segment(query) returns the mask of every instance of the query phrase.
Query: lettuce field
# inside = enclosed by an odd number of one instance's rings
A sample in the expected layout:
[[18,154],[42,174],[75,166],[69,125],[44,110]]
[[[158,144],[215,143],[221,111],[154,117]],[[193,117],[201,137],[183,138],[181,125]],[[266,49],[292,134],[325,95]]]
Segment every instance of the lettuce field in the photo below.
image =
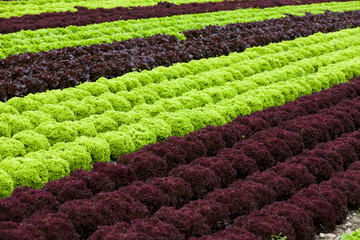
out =
[[[349,211],[360,209],[360,1],[310,0],[151,0],[1,0],[0,5],[0,240],[269,240],[284,237],[288,240],[313,240],[317,234],[332,231],[345,220]],[[360,229],[345,239],[359,239]]]

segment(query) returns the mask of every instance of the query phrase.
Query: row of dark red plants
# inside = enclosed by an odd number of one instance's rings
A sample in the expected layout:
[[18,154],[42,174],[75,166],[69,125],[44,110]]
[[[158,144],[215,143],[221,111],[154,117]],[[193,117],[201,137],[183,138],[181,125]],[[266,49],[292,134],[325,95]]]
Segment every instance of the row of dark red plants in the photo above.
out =
[[157,35],[146,39],[140,38],[110,44],[92,45],[87,47],[67,48],[45,52],[23,54],[10,56],[4,59],[0,59],[0,101],[6,101],[13,97],[23,97],[30,93],[43,92],[47,90],[73,87],[83,82],[96,80],[101,77],[112,78],[117,77],[132,71],[138,71],[146,69],[152,69],[159,66],[168,66],[178,62],[188,62],[192,60],[226,55],[232,52],[241,52],[248,48],[256,46],[264,46],[268,44],[308,36],[317,32],[329,33],[343,29],[360,26],[360,11],[350,11],[343,13],[327,12],[323,14],[315,15],[309,14],[303,17],[291,16],[285,18],[246,23],[229,24],[225,26],[210,26],[200,30],[192,30],[183,32],[188,40],[182,41],[172,36],[164,35]]
[[[240,216],[234,220],[232,225],[226,229],[213,234],[197,238],[190,238],[193,240],[238,239],[252,240],[271,239],[271,236],[286,236],[286,239],[314,239],[314,233],[325,230],[333,231],[335,227],[335,222],[340,223],[346,216],[349,209],[355,209],[359,208],[360,204],[359,200],[360,174],[359,162],[355,162],[349,166],[348,171],[335,174],[327,181],[317,184],[313,184],[306,188],[303,188],[288,200],[280,202],[274,202],[259,210],[252,211],[249,215]],[[137,226],[141,225],[140,221],[136,221],[138,225],[135,224],[135,230]],[[140,227],[140,232],[146,232]],[[117,238],[120,239],[134,239],[132,238]],[[105,237],[100,239],[113,239]]]
[[[76,171],[69,177],[47,183],[43,189],[35,190],[25,187],[16,189],[11,197],[0,200],[0,232],[4,239],[18,237],[18,239],[40,238],[53,239],[86,239],[102,225],[110,225],[120,222],[126,222],[124,226],[133,220],[152,216],[157,218],[147,219],[149,225],[158,222],[159,226],[147,234],[157,239],[156,233],[174,239],[207,234],[220,230],[235,217],[249,213],[275,200],[286,200],[298,190],[311,184],[327,180],[336,172],[341,172],[351,163],[357,161],[360,150],[360,144],[357,133],[327,144],[321,144],[337,137],[346,132],[352,132],[360,126],[360,80],[354,80],[350,83],[342,84],[276,108],[270,108],[246,117],[238,117],[233,122],[221,127],[210,127],[191,133],[183,138],[171,137],[164,142],[147,146],[137,152],[120,157],[118,164],[97,163],[91,172]],[[236,190],[237,185],[242,185],[242,181],[234,182],[247,177],[246,189]],[[268,170],[276,164],[290,158],[288,162]],[[97,231],[113,231],[112,226]],[[349,191],[358,194],[356,188]],[[103,234],[96,232],[94,238]],[[304,151],[316,147],[315,151]],[[224,217],[218,221],[215,216]],[[301,153],[300,157],[291,158]]]
[[33,30],[45,28],[67,27],[71,25],[76,26],[83,26],[93,24],[116,21],[121,20],[140,19],[166,17],[175,15],[190,14],[196,14],[208,12],[213,12],[230,10],[234,10],[240,8],[265,8],[279,6],[292,5],[309,4],[316,3],[349,1],[347,0],[303,0],[299,1],[293,0],[248,0],[244,1],[238,0],[230,1],[195,3],[180,4],[178,5],[164,1],[154,6],[132,7],[119,7],[108,9],[101,8],[91,9],[84,7],[76,6],[77,12],[72,12],[68,11],[64,12],[58,12],[35,14],[27,14],[20,17],[0,18],[0,33],[5,34],[15,32],[22,30]]

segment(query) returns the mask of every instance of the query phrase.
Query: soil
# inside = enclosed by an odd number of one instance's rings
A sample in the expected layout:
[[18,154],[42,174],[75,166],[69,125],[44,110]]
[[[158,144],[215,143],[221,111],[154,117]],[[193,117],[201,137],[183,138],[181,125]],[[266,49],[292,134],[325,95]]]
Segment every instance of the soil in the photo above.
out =
[[360,228],[360,212],[358,211],[349,211],[349,213],[346,219],[343,223],[338,225],[335,230],[335,231],[328,233],[322,233],[318,234],[315,238],[315,240],[340,240],[342,235],[345,233],[348,234]]

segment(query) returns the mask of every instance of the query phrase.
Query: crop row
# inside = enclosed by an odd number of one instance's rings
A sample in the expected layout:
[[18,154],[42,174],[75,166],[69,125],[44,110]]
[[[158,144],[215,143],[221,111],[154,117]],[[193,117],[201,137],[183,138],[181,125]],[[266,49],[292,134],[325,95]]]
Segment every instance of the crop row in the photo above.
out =
[[[13,98],[2,105],[2,113],[0,117],[2,134],[6,136],[0,138],[1,146],[0,157],[4,159],[10,157],[0,163],[0,169],[7,169],[3,178],[8,179],[8,189],[3,190],[5,196],[12,192],[11,181],[17,187],[27,185],[34,188],[42,187],[44,183],[61,177],[79,168],[89,170],[94,162],[107,162],[111,158],[116,159],[123,154],[132,152],[146,145],[164,140],[170,136],[181,136],[209,125],[223,125],[240,115],[245,115],[272,106],[276,106],[338,83],[344,82],[360,73],[356,67],[359,63],[358,54],[360,50],[358,38],[351,35],[359,30],[352,29],[330,34],[318,34],[314,36],[254,49],[226,57],[196,61],[171,67],[137,73],[137,79],[125,76],[105,82],[114,88],[100,83],[86,83],[68,91],[56,91],[38,94],[38,98]],[[177,77],[186,75],[189,77],[167,79],[174,70]],[[111,90],[125,88],[133,91],[120,91],[115,95]],[[56,99],[68,100],[72,100],[58,103]],[[305,43],[309,45],[305,47],[296,47]],[[333,40],[325,41],[336,37],[336,45]],[[249,61],[248,55],[256,60]],[[210,68],[210,72],[200,72]]]
[[[0,17],[4,18],[8,18],[16,16],[22,16],[28,14],[38,14],[48,12],[64,12],[68,11],[73,12],[77,11],[76,5],[90,9],[103,8],[113,8],[121,6],[122,7],[149,6],[155,5],[161,1],[157,0],[124,0],[120,1],[114,0],[74,0],[70,1],[66,0],[39,0],[41,1],[33,0],[28,0],[26,1],[16,1],[0,2],[1,9],[0,12]],[[191,3],[214,2],[219,2],[224,0],[169,0],[167,1],[176,4]]]
[[[290,199],[284,202],[276,202],[261,209],[253,212],[246,216],[242,216],[236,219],[232,227],[209,236],[197,238],[190,238],[193,240],[197,239],[201,240],[226,239],[242,236],[242,239],[267,239],[272,235],[278,235],[287,236],[287,239],[312,239],[315,233],[314,229],[318,232],[325,230],[335,230],[335,220],[342,219],[346,216],[347,211],[347,207],[354,209],[360,206],[358,199],[360,186],[359,185],[359,168],[350,166],[346,172],[335,174],[330,180],[317,185],[313,185],[298,192]],[[138,225],[142,231],[141,221]],[[308,233],[307,238],[303,235]],[[100,239],[108,239],[106,238],[97,238]],[[154,230],[150,228],[148,231]]]
[[[185,14],[196,14],[208,12],[212,12],[230,10],[234,10],[238,8],[264,8],[288,5],[299,5],[301,3],[295,0],[269,1],[247,1],[233,0],[231,1],[215,2],[193,3],[177,5],[167,2],[159,2],[156,6],[134,7],[129,8],[123,7],[118,7],[110,9],[99,8],[93,9],[88,9],[84,7],[74,7],[79,10],[76,12],[63,12],[43,13],[36,15],[25,15],[21,17],[0,18],[0,32],[1,34],[16,32],[22,30],[34,30],[44,28],[49,28],[64,27],[72,25],[75,26],[84,26],[90,24],[109,22],[116,21],[120,19],[123,20],[162,17]],[[330,2],[335,0],[307,0],[301,2],[303,4]]]
[[[164,35],[156,36],[146,39],[136,39],[110,44],[96,45],[88,47],[70,48],[38,53],[29,53],[13,56],[0,60],[0,100],[6,101],[15,96],[21,97],[31,93],[42,92],[51,89],[72,87],[84,81],[95,81],[101,77],[114,78],[134,70],[151,69],[158,66],[168,66],[176,62],[187,62],[193,59],[209,58],[234,52],[242,52],[247,48],[272,43],[308,36],[317,32],[333,32],[344,28],[360,26],[358,11],[339,13],[328,12],[317,15],[308,15],[300,17],[293,16],[285,18],[269,20],[255,23],[241,23],[208,27],[202,30],[191,30],[184,32],[187,40],[181,41],[173,37]],[[242,36],[241,40],[237,36]],[[141,58],[136,57],[141,54]]]
[[353,232],[350,234],[344,234],[341,239],[344,240],[355,240],[360,238],[360,229],[357,229],[357,230]]
[[122,20],[106,23],[95,24],[84,26],[71,26],[64,28],[59,28],[41,29],[33,31],[29,30],[0,35],[0,58],[4,58],[11,55],[27,52],[33,52],[48,51],[54,49],[60,49],[66,47],[87,46],[95,44],[109,43],[142,37],[149,37],[158,34],[167,34],[175,36],[181,39],[186,37],[179,32],[189,30],[200,29],[210,25],[225,25],[231,23],[260,21],[266,19],[286,17],[286,14],[290,14],[302,16],[306,12],[310,12],[316,14],[329,10],[340,12],[358,10],[360,5],[360,1],[353,1],[349,2],[338,2],[304,5],[279,7],[260,9],[240,9],[232,11],[222,11],[209,13],[178,15],[169,17],[131,20]]
[[[236,143],[232,149],[227,148],[219,152],[216,157],[199,158],[187,165],[182,165],[169,171],[168,177],[149,179],[145,182],[134,182],[128,186],[119,188],[115,191],[111,191],[110,181],[100,182],[105,176],[91,180],[86,172],[78,171],[72,174],[73,182],[66,178],[61,181],[49,182],[43,190],[32,190],[27,187],[15,191],[12,197],[1,201],[2,209],[2,220],[19,220],[27,215],[38,216],[23,220],[27,224],[32,224],[35,217],[35,226],[39,219],[43,219],[49,212],[38,212],[39,208],[67,215],[82,238],[86,238],[101,225],[108,225],[123,221],[127,222],[153,214],[164,222],[175,226],[181,232],[171,231],[167,234],[176,234],[172,239],[209,234],[213,230],[222,229],[230,219],[250,212],[274,201],[287,199],[297,191],[313,183],[327,180],[334,172],[341,171],[352,162],[357,160],[356,153],[360,153],[360,141],[352,137],[359,135],[357,132],[323,145],[317,146],[317,150],[304,152],[302,157],[294,157],[287,163],[280,164],[260,174],[257,169],[264,170],[297,154],[305,148],[312,148],[318,143],[333,139],[345,132],[351,132],[360,125],[358,121],[359,111],[359,98],[347,101],[343,101],[332,107],[323,110],[316,114],[300,117],[282,123],[276,128],[258,132],[245,141]],[[76,178],[82,179],[94,187],[95,192],[87,192],[76,183]],[[247,179],[250,183],[236,182],[226,189],[216,189],[214,188],[226,187],[237,179],[242,179],[250,175]],[[53,237],[57,229],[52,229],[45,238]],[[70,230],[60,235],[67,236],[74,234],[73,229]],[[318,139],[308,135],[311,130]],[[70,196],[80,200],[63,199]],[[41,234],[41,230],[32,232],[32,234]],[[104,230],[100,228],[100,235],[103,236]],[[204,197],[205,201],[201,200],[189,202]],[[106,189],[111,192],[99,192]],[[10,232],[9,237],[15,234]],[[11,207],[17,205],[16,209]]]

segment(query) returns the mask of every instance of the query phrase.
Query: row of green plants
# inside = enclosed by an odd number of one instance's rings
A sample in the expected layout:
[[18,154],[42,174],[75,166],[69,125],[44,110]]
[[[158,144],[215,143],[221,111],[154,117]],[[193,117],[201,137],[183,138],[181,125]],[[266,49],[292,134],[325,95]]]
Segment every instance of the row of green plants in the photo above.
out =
[[[349,234],[344,233],[341,237],[341,239],[339,240],[355,240],[360,239],[360,228],[356,230]],[[360,212],[360,209],[358,209],[357,212],[358,216]]]
[[93,44],[110,43],[130,39],[144,37],[149,37],[158,34],[166,34],[173,35],[181,39],[185,39],[185,36],[180,32],[188,30],[201,29],[209,25],[225,25],[231,23],[261,21],[267,19],[275,19],[285,17],[285,14],[291,14],[301,16],[308,12],[315,14],[322,13],[327,10],[342,12],[360,9],[360,1],[352,1],[350,2],[338,2],[293,6],[289,6],[259,9],[254,9],[250,8],[231,11],[226,11],[198,14],[179,15],[168,17],[131,20],[121,20],[117,21],[78,27],[72,26],[63,28],[41,29],[33,31],[29,30],[0,35],[0,58],[4,58],[11,55],[27,52],[31,52],[48,51],[54,49],[60,49],[65,47],[88,46]]
[[360,228],[350,234],[344,234],[341,236],[341,240],[355,240],[360,239]]
[[[161,0],[120,0],[122,1],[114,0],[39,0],[41,1],[34,0],[26,1],[0,1],[0,18],[8,18],[16,16],[18,17],[22,16],[26,14],[38,14],[48,12],[61,12],[70,11],[74,12],[78,10],[73,7],[78,6],[85,7],[89,9],[102,8],[108,9],[118,7],[146,6],[152,6],[157,4]],[[189,3],[214,2],[219,2],[223,0],[167,0],[167,1],[176,4]]]
[[89,170],[94,162],[107,162],[111,159],[117,159],[120,155],[137,150],[146,145],[161,141],[172,135],[181,136],[210,125],[223,125],[240,115],[244,115],[273,106],[281,105],[287,102],[342,82],[359,75],[360,29],[350,29],[330,34],[316,34],[309,37],[250,49],[244,52],[218,58],[206,59],[175,65],[168,68],[160,67],[150,71],[128,74],[113,80],[102,79],[94,83],[86,83],[74,88],[30,95],[24,98],[14,98],[0,105],[1,112],[7,112],[0,115],[0,147],[0,196],[5,197],[12,193],[13,188],[26,185],[36,189],[42,187],[46,182],[60,178],[79,168]]

